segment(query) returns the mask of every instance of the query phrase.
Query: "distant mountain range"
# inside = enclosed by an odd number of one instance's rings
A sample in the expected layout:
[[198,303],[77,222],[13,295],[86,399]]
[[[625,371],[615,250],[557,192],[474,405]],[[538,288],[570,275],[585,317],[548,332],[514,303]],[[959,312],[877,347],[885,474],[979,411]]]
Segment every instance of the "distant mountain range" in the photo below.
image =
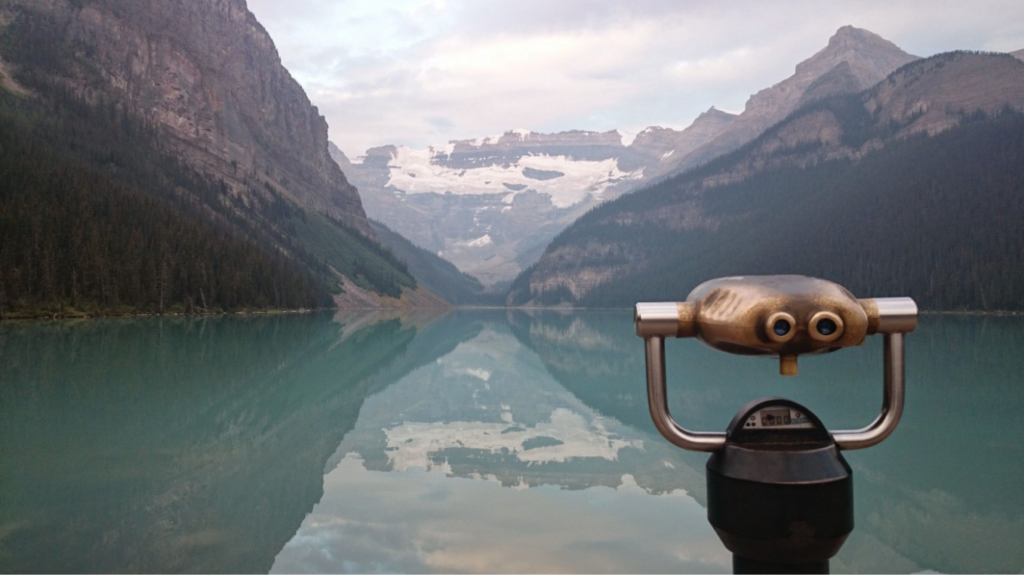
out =
[[1024,302],[1024,198],[1020,193],[1024,184],[1024,63],[1008,54],[955,52],[906,63],[867,90],[792,100],[803,103],[742,148],[605,204],[585,215],[551,242],[539,262],[514,281],[508,304],[627,306],[638,300],[680,300],[700,281],[726,275],[795,273],[830,278],[865,296],[913,296],[925,309],[1021,310]]
[[[850,183],[886,192],[891,212],[927,214],[935,207],[899,201],[930,174],[946,174],[931,202],[970,214],[971,231],[996,231],[997,249],[978,239],[947,242],[956,223],[950,221],[930,245],[961,256],[954,264],[931,255],[913,241],[911,254],[937,271],[926,275],[935,307],[1021,308],[1007,291],[1016,261],[998,256],[1017,247],[1020,230],[1015,204],[1004,193],[1017,173],[993,162],[1014,158],[1012,124],[1022,107],[1018,82],[1022,57],[961,53],[920,60],[873,33],[848,26],[839,29],[824,48],[797,66],[794,75],[753,95],[738,116],[711,107],[684,130],[650,126],[631,140],[616,131],[543,134],[522,130],[417,150],[398,145],[375,148],[353,161],[327,141],[327,124],[281,63],[272,40],[241,0],[0,0],[0,312],[0,317],[334,307],[441,307],[454,304],[629,304],[632,292],[661,293],[654,286],[682,286],[681,271],[796,270],[781,254],[787,244],[750,237],[754,222],[811,230],[787,218],[802,213],[820,223],[866,193]],[[856,276],[872,287],[889,287],[877,278],[905,278],[903,269],[859,262],[835,274]],[[869,238],[857,235],[891,221],[866,213],[844,242],[884,244],[888,228]],[[879,184],[862,171],[888,158],[917,164]],[[938,263],[989,287],[942,292],[933,287],[968,283],[967,277],[952,279]],[[965,174],[974,175],[979,209],[964,209]],[[810,184],[848,195],[821,205]],[[983,133],[990,139],[956,153],[957,139],[972,142]],[[899,222],[900,230],[924,234],[920,223]],[[831,266],[809,265],[805,269],[833,274]]]
[[684,130],[648,127],[629,142],[617,131],[602,133],[575,131],[552,134],[512,131],[493,137],[453,142],[421,151],[394,145],[372,149],[358,162],[352,162],[334,147],[331,153],[360,192],[368,214],[420,246],[441,255],[488,286],[500,287],[536,261],[544,247],[561,231],[587,211],[654,180],[683,171],[743,145],[805,103],[837,94],[854,93],[873,85],[900,66],[917,58],[870,32],[848,26],[840,29],[825,48],[798,65],[792,77],[752,95],[743,113],[736,116],[711,107]]
[[334,147],[334,158],[357,186],[370,215],[418,245],[449,260],[487,285],[510,281],[523,267],[535,261],[548,241],[587,209],[603,200],[611,198],[641,181],[640,170],[627,165],[640,166],[644,161],[622,144],[622,137],[616,132],[600,133],[580,131],[552,134],[509,131],[503,135],[471,141],[455,141],[439,149],[414,150],[400,145],[370,149],[359,163],[352,163]]

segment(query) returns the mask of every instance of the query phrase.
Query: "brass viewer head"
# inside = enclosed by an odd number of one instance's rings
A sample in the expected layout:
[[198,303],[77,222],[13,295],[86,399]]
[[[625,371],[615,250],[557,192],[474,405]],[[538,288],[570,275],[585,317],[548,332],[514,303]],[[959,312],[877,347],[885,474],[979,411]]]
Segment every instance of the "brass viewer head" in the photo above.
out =
[[[780,361],[780,373],[794,376],[797,372],[797,356],[823,353],[849,346],[861,345],[867,335],[879,332],[879,307],[873,299],[859,300],[843,287],[825,280],[794,275],[719,278],[703,283],[692,291],[685,302],[671,303],[643,303],[650,308],[637,310],[637,334],[645,338],[644,331],[653,331],[666,336],[693,337],[716,349],[735,354],[777,357]],[[648,316],[647,322],[642,322],[643,313]],[[657,306],[666,309],[658,313]],[[913,320],[916,326],[916,307]]]

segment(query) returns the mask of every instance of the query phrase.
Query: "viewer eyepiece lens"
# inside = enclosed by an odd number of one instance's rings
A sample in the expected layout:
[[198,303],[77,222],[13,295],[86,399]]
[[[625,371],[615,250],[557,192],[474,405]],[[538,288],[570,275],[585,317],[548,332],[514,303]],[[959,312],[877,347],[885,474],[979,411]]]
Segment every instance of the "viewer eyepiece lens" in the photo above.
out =
[[838,328],[834,320],[826,318],[821,320],[817,324],[817,328],[819,333],[825,336],[829,336],[835,333]]
[[783,343],[787,342],[793,338],[795,334],[796,322],[795,318],[790,314],[785,312],[779,311],[768,316],[765,320],[763,326],[764,336],[769,342],[778,343]]
[[842,336],[844,329],[843,319],[834,313],[826,311],[821,311],[812,316],[808,324],[808,329],[812,338],[820,342],[830,343],[837,340]]
[[775,321],[773,328],[774,333],[779,336],[784,336],[789,333],[792,328],[790,322],[784,319],[780,319]]

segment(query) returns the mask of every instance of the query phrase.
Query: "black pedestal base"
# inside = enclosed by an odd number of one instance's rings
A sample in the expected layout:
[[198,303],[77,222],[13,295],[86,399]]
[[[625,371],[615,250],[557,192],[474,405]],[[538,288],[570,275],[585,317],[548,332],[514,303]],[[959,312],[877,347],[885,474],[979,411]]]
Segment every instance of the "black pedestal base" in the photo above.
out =
[[776,563],[760,561],[738,556],[733,554],[733,573],[737,575],[744,574],[788,574],[792,575],[803,574],[829,574],[829,560],[809,563]]

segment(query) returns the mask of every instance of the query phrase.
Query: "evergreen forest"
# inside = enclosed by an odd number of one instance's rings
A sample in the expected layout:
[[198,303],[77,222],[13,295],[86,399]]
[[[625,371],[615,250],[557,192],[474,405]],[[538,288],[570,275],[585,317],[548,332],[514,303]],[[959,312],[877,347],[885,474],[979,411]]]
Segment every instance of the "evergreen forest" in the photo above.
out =
[[246,195],[233,194],[227,185],[185,166],[163,145],[159,129],[99,96],[88,102],[70,89],[31,73],[21,80],[34,92],[27,97],[0,90],[0,314],[4,318],[50,316],[85,316],[143,313],[194,313],[334,307],[331,295],[340,291],[339,272],[363,288],[393,297],[417,284],[405,264],[377,242],[323,214],[306,209],[254,175]]
[[216,226],[184,206],[177,206],[116,181],[87,164],[62,157],[51,147],[18,130],[7,111],[0,121],[0,314],[7,318],[21,316],[66,316],[137,313],[211,312],[279,308],[318,308],[330,305],[330,293],[324,279],[297,265],[283,253],[263,250],[253,241],[231,233],[229,226]]

